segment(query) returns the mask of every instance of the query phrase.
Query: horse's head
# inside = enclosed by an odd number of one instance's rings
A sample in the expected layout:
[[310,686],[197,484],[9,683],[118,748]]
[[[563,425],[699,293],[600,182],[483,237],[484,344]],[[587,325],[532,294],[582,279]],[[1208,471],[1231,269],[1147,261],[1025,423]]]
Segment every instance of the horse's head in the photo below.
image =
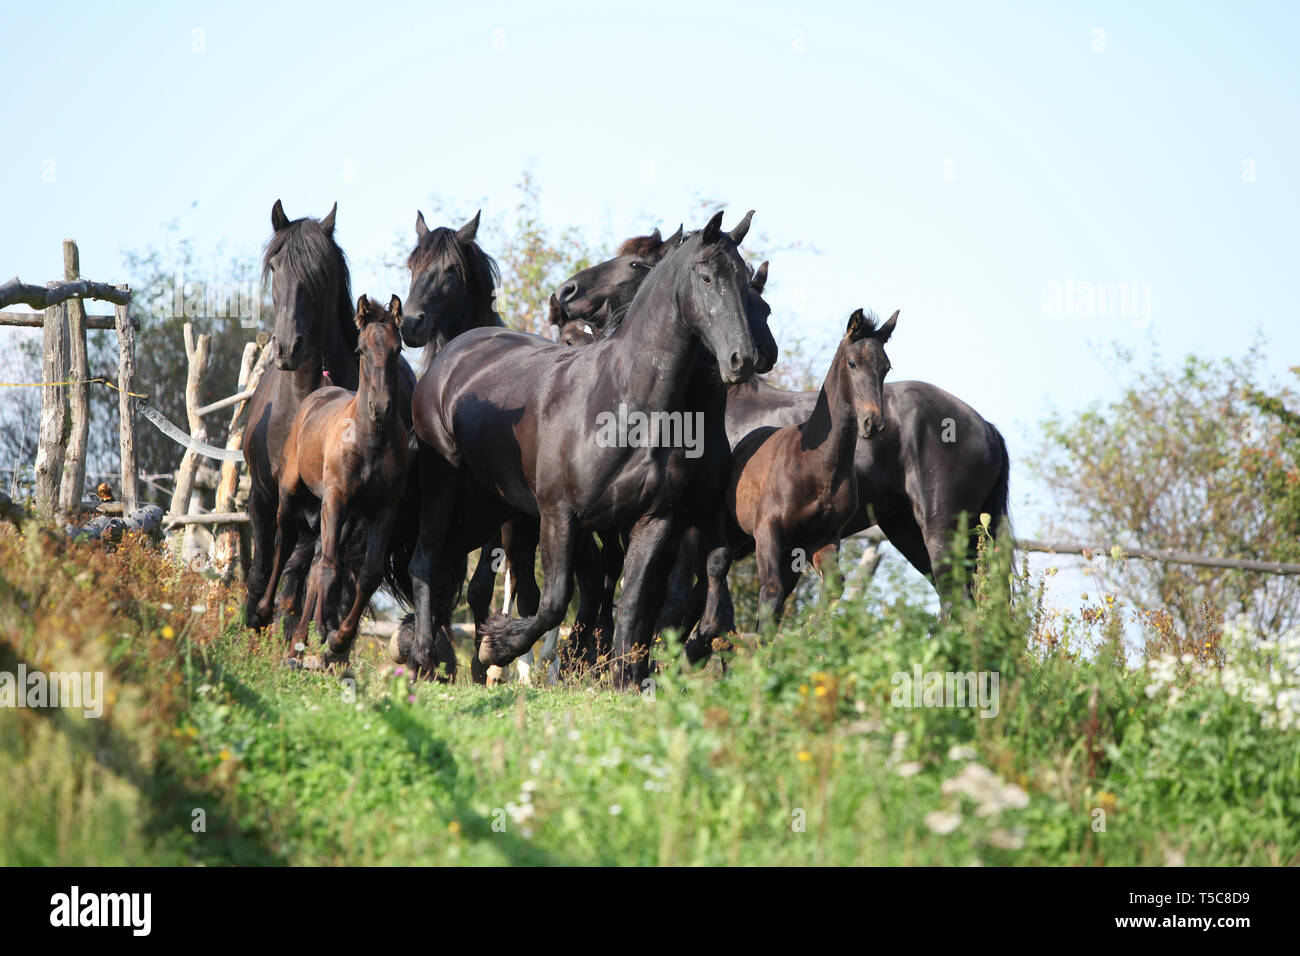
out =
[[394,294],[386,310],[366,295],[358,299],[355,320],[359,332],[357,354],[360,369],[359,380],[359,399],[372,422],[380,423],[389,416],[399,380],[399,368],[402,340],[403,313],[401,300]]
[[492,324],[492,293],[499,279],[496,263],[480,248],[475,240],[480,220],[480,212],[458,229],[448,227],[428,228],[421,212],[416,215],[417,244],[406,262],[412,274],[401,337],[411,347],[430,345],[434,354],[448,341],[470,328]]
[[860,438],[869,439],[881,437],[885,429],[883,386],[885,377],[891,366],[884,348],[894,329],[899,315],[897,310],[883,325],[877,326],[876,317],[858,308],[850,317],[845,335],[838,349],[835,362],[842,365],[841,374],[847,377],[854,413],[858,419]]
[[768,324],[771,312],[771,308],[762,295],[768,277],[769,261],[764,261],[751,277],[748,299],[748,312],[750,331],[759,354],[755,367],[755,372],[762,374],[771,370],[778,360],[779,350],[773,334]]
[[552,292],[549,302],[550,322],[557,327],[557,341],[567,346],[577,346],[590,344],[603,335],[609,324],[612,313],[611,300],[606,299],[595,313],[585,318],[567,318],[558,304],[557,296]]
[[682,323],[715,357],[722,380],[727,383],[743,382],[751,377],[759,358],[749,323],[750,271],[739,252],[739,245],[748,230],[753,213],[749,212],[731,232],[724,232],[721,227],[723,213],[719,210],[703,229],[690,234],[651,272],[634,299],[629,312],[635,312],[644,296],[658,296],[670,288],[677,315]]
[[324,219],[303,218],[290,221],[278,199],[272,209],[273,234],[267,245],[263,259],[263,280],[270,276],[275,314],[273,355],[278,367],[286,371],[295,371],[309,353],[320,346],[328,320],[334,316],[335,299],[346,292],[349,282],[347,265],[342,252],[333,239],[337,202]]
[[[608,302],[612,311],[629,304],[648,274],[681,240],[683,232],[680,226],[676,233],[664,240],[657,228],[650,235],[634,237],[621,244],[613,258],[576,273],[561,286],[554,298],[556,304],[552,308],[551,321],[559,326],[574,321],[592,323],[601,307]],[[563,318],[557,322],[557,314]]]
[[[561,293],[569,292],[567,304],[553,293],[549,303],[550,322],[557,327],[557,341],[566,345],[588,345],[605,333],[613,316],[628,306],[654,266],[673,248],[682,242],[681,227],[667,240],[661,240],[657,228],[651,235],[629,238],[619,248],[615,257],[575,274],[561,286]],[[762,296],[768,277],[769,263],[765,260],[751,277],[747,303],[750,332],[758,352],[755,372],[766,373],[773,368],[780,353],[768,323],[772,309]]]

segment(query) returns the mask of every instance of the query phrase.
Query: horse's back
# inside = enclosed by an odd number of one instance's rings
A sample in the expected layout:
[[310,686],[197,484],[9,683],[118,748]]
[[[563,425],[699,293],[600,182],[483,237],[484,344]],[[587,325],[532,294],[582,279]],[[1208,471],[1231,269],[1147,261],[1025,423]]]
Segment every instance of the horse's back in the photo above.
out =
[[413,426],[417,437],[453,462],[460,461],[459,439],[489,426],[488,419],[503,418],[517,421],[526,405],[544,399],[555,370],[570,361],[580,350],[569,349],[539,336],[498,327],[483,327],[469,330],[454,339],[439,352],[417,384],[412,405]]
[[293,429],[284,451],[284,461],[288,462],[292,454],[299,477],[318,498],[322,495],[326,458],[338,454],[344,415],[355,393],[338,386],[325,386],[309,394],[304,400],[295,418]]
[[[937,386],[921,381],[904,381],[886,386],[886,432],[880,449],[888,452],[889,483],[904,486],[914,503],[923,503],[922,510],[934,512],[978,511],[994,489],[1005,466],[1002,440],[996,428],[969,404]],[[882,460],[877,454],[877,471]]]

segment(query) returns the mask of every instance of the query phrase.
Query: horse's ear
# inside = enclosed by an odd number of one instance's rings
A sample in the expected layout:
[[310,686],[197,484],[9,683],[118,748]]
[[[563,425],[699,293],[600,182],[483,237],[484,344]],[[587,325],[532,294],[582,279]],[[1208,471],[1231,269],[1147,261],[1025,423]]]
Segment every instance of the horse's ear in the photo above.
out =
[[328,235],[332,237],[334,231],[337,208],[337,202],[335,202],[329,213],[325,218],[320,221],[320,225],[323,231]]
[[751,288],[756,292],[761,294],[764,290],[768,278],[769,266],[769,261],[765,260],[756,271],[751,281]]
[[423,216],[422,211],[417,211],[417,218],[415,226],[418,239],[423,239],[430,232]]
[[611,299],[606,298],[601,305],[591,317],[590,324],[595,325],[597,328],[604,329],[612,317],[612,311]]
[[363,294],[358,299],[355,320],[356,324],[359,329],[363,327],[366,323],[369,307],[368,297]]
[[669,251],[681,243],[684,233],[684,224],[679,224],[678,230],[663,243],[660,249],[660,258],[666,256]]
[[562,326],[564,322],[564,318],[560,308],[559,300],[555,293],[551,293],[548,303],[549,311],[549,320],[552,325],[558,326]]
[[400,299],[396,294],[392,294],[388,308],[388,314],[393,320],[395,325],[400,328],[402,321],[402,304]]
[[875,333],[874,337],[883,344],[888,341],[894,330],[901,310],[896,310],[887,322]]
[[284,211],[282,205],[281,200],[277,199],[274,204],[271,215],[271,219],[274,231],[279,232],[289,225],[290,221]]
[[457,238],[460,243],[466,243],[475,239],[481,216],[481,208],[471,220],[461,227],[458,231]]
[[863,309],[857,308],[851,315],[848,322],[846,333],[850,339],[855,339],[861,335],[866,324],[865,315]]
[[724,212],[720,210],[711,218],[703,229],[702,240],[704,244],[711,244],[717,242],[721,235],[721,224]]
[[755,210],[750,209],[738,225],[734,227],[730,234],[733,241],[738,245],[742,242],[750,227]]

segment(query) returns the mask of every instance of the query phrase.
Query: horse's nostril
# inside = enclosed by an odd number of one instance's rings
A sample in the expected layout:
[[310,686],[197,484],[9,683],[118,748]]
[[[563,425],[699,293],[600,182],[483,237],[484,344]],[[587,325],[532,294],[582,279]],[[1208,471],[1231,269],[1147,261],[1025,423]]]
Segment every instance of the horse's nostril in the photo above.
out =
[[579,290],[577,283],[571,281],[563,285],[559,292],[559,298],[562,303],[570,300],[576,296]]

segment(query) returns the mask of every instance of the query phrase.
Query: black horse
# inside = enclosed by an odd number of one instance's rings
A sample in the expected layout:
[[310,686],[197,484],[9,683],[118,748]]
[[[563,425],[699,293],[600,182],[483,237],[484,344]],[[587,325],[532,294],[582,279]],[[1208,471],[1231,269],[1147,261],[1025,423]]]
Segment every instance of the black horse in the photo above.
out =
[[[971,527],[982,512],[991,515],[990,531],[995,535],[1008,523],[1009,457],[1002,434],[966,403],[932,384],[908,380],[884,385],[887,429],[878,440],[857,445],[856,467],[862,505],[843,530],[846,537],[876,524],[914,567],[928,578],[944,600],[953,597],[949,585],[955,563],[968,559],[969,548],[953,553],[952,539],[964,516]],[[643,244],[630,239],[615,258],[577,273],[565,285],[552,320],[570,341],[588,341],[603,334],[601,318],[623,305],[648,273],[636,262],[643,257]],[[726,410],[728,441],[733,448],[754,428],[793,425],[806,420],[816,403],[818,391],[787,391],[757,379],[729,387]],[[700,601],[696,595],[687,622],[698,616]]]
[[450,340],[472,328],[505,326],[494,308],[493,293],[500,280],[497,263],[479,245],[476,239],[481,211],[458,229],[447,227],[428,228],[422,213],[417,211],[416,228],[417,244],[406,260],[411,276],[402,329],[403,342],[411,348],[424,348],[423,363],[425,367]]
[[[417,244],[406,260],[411,277],[402,332],[405,345],[423,349],[421,365],[425,369],[448,342],[474,328],[506,328],[494,306],[494,293],[501,279],[497,263],[476,241],[482,211],[457,229],[446,227],[429,228],[419,210],[415,225]],[[521,567],[525,560],[529,573],[517,582],[519,606],[535,609],[540,596],[532,571],[537,529],[535,517],[521,516],[506,522],[480,549],[480,558],[467,590],[467,601],[480,628],[490,611],[498,557],[505,556],[507,568]],[[486,679],[486,666],[475,658],[471,663],[473,678],[480,683]],[[413,617],[401,622],[402,638],[408,638],[413,630]],[[412,549],[405,554],[409,563],[419,525],[410,526]]]
[[611,419],[630,409],[645,415],[691,415],[685,394],[702,343],[715,357],[724,382],[747,381],[758,359],[748,320],[749,272],[737,249],[749,225],[749,216],[730,234],[722,232],[720,212],[701,231],[677,246],[638,291],[625,315],[598,345],[570,350],[534,335],[496,330],[477,330],[464,334],[441,351],[417,387],[413,412],[423,457],[420,541],[411,569],[416,598],[417,633],[408,658],[417,672],[434,673],[441,664],[453,669],[446,629],[464,555],[514,511],[539,516],[544,585],[538,613],[522,620],[495,614],[485,623],[477,654],[484,663],[505,665],[561,620],[571,596],[574,553],[582,531],[616,527],[629,536],[623,590],[614,637],[614,682],[621,688],[645,672],[652,619],[681,530],[675,509],[695,467],[683,443],[664,443],[615,428]]
[[[269,621],[256,613],[271,571],[282,450],[303,399],[325,383],[355,390],[358,381],[357,328],[353,318],[349,270],[343,253],[333,238],[337,203],[321,221],[307,217],[290,221],[278,199],[272,209],[273,234],[263,254],[263,276],[271,279],[275,316],[272,364],[263,375],[251,400],[244,450],[250,476],[251,490],[248,509],[252,525],[253,555],[247,583],[246,618],[252,627],[265,626]],[[302,536],[281,577],[287,633],[292,630],[300,603],[302,583],[317,543],[314,532]],[[395,596],[409,600],[411,592],[406,562],[389,557],[385,569],[385,588]],[[415,375],[405,362],[400,363],[400,406],[409,425],[409,397],[414,389]],[[404,524],[413,525],[418,502],[413,493],[403,499]],[[347,542],[344,562],[350,567],[365,542]]]

